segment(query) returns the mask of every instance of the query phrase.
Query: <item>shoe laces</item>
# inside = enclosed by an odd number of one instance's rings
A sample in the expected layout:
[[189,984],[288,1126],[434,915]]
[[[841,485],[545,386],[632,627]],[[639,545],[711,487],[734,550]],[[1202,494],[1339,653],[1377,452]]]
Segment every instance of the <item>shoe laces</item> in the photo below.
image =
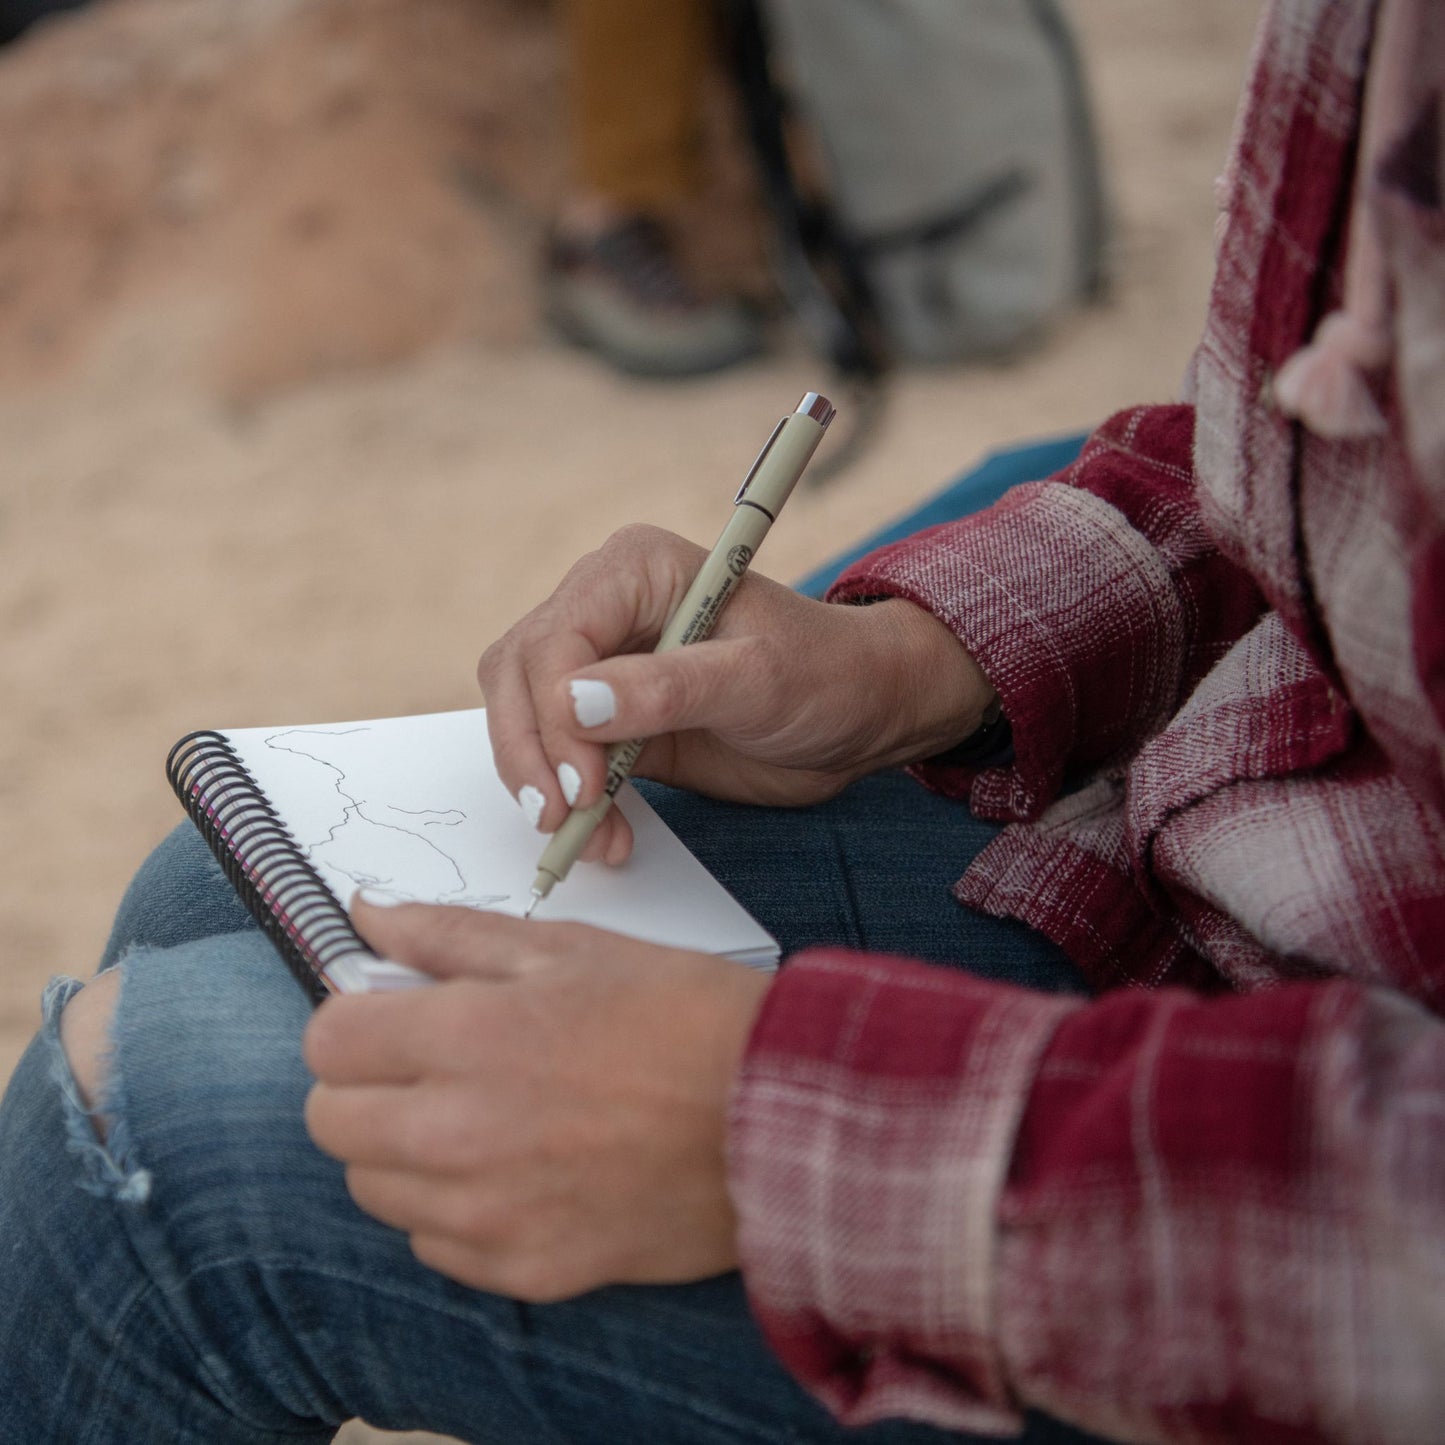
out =
[[652,307],[681,310],[693,308],[699,304],[698,295],[679,269],[661,226],[649,217],[634,217],[620,223],[596,238],[589,247],[593,261],[641,303]]

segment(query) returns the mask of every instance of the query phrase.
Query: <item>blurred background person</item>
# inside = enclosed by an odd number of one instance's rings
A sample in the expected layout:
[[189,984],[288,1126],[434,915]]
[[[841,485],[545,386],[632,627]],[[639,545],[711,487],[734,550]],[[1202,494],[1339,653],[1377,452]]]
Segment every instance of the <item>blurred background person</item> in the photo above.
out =
[[547,244],[544,265],[545,312],[554,330],[631,375],[685,377],[724,369],[758,355],[764,343],[760,319],[739,299],[704,297],[680,260],[667,225],[677,206],[696,188],[699,179],[702,84],[711,56],[716,16],[705,0],[563,0],[557,9],[565,44],[572,188],[561,206]]

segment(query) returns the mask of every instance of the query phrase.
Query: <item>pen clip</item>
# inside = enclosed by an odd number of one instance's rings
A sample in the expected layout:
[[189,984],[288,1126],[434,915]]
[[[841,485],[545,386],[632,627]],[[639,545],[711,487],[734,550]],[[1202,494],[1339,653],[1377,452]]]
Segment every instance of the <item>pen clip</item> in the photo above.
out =
[[789,419],[785,417],[779,420],[772,433],[765,443],[745,477],[734,499],[734,506],[739,505],[744,499],[749,487]]

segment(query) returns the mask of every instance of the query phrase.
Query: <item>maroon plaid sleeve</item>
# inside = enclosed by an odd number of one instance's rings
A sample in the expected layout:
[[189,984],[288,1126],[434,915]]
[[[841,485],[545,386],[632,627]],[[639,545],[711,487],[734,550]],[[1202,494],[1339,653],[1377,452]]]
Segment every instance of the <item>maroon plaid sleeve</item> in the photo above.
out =
[[998,1278],[1000,1347],[1014,1388],[1028,1401],[1118,1438],[1223,1442],[1420,1441],[1438,1438],[1445,1409],[1445,1139],[1445,1026],[1403,995],[1336,981],[1204,1002],[1178,991],[1114,994],[1065,1019],[1045,1053],[1017,1142],[1003,1203]]
[[729,1173],[740,1218],[740,1250],[754,1312],[781,1360],[845,1422],[860,1423],[892,1415],[915,1416],[960,1429],[1010,1432],[1018,1423],[995,1344],[995,1217],[1014,1134],[1040,1056],[1060,1018],[1081,1005],[1075,1000],[997,988],[961,972],[846,952],[819,950],[795,956],[769,992],[735,1096]]
[[1091,1004],[1037,995],[902,961],[821,951],[800,956],[780,976],[757,1029],[733,1111],[733,1174],[746,1278],[756,1315],[783,1362],[849,1424],[900,1414],[976,1431],[1017,1429],[1020,1406],[1039,1407],[1113,1438],[1196,1442],[1421,1441],[1436,1438],[1445,1407],[1445,1081],[1445,1026],[1404,996],[1342,981],[1205,1001],[1179,990],[1117,992]]
[[1192,407],[1173,405],[1133,409],[1115,416],[1094,434],[1075,463],[1054,480],[1018,486],[987,512],[936,527],[870,554],[847,571],[829,594],[836,601],[901,596],[927,609],[954,630],[998,690],[1014,732],[1015,765],[982,773],[941,763],[919,769],[926,782],[956,796],[968,793],[975,812],[1000,819],[1033,819],[1054,796],[1067,769],[1101,764],[1125,755],[1163,724],[1204,673],[1257,618],[1264,604],[1249,576],[1221,555],[1205,533],[1194,491]]

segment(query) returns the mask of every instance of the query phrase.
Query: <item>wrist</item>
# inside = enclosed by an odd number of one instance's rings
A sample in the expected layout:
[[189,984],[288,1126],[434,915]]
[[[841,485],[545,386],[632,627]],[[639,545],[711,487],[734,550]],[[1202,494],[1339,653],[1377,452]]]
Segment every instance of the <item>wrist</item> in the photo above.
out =
[[890,716],[882,766],[895,766],[916,762],[954,749],[1000,719],[999,695],[963,644],[947,626],[923,608],[903,599],[889,598],[866,609],[870,624],[879,631],[874,655],[882,662],[879,695],[887,700]]

